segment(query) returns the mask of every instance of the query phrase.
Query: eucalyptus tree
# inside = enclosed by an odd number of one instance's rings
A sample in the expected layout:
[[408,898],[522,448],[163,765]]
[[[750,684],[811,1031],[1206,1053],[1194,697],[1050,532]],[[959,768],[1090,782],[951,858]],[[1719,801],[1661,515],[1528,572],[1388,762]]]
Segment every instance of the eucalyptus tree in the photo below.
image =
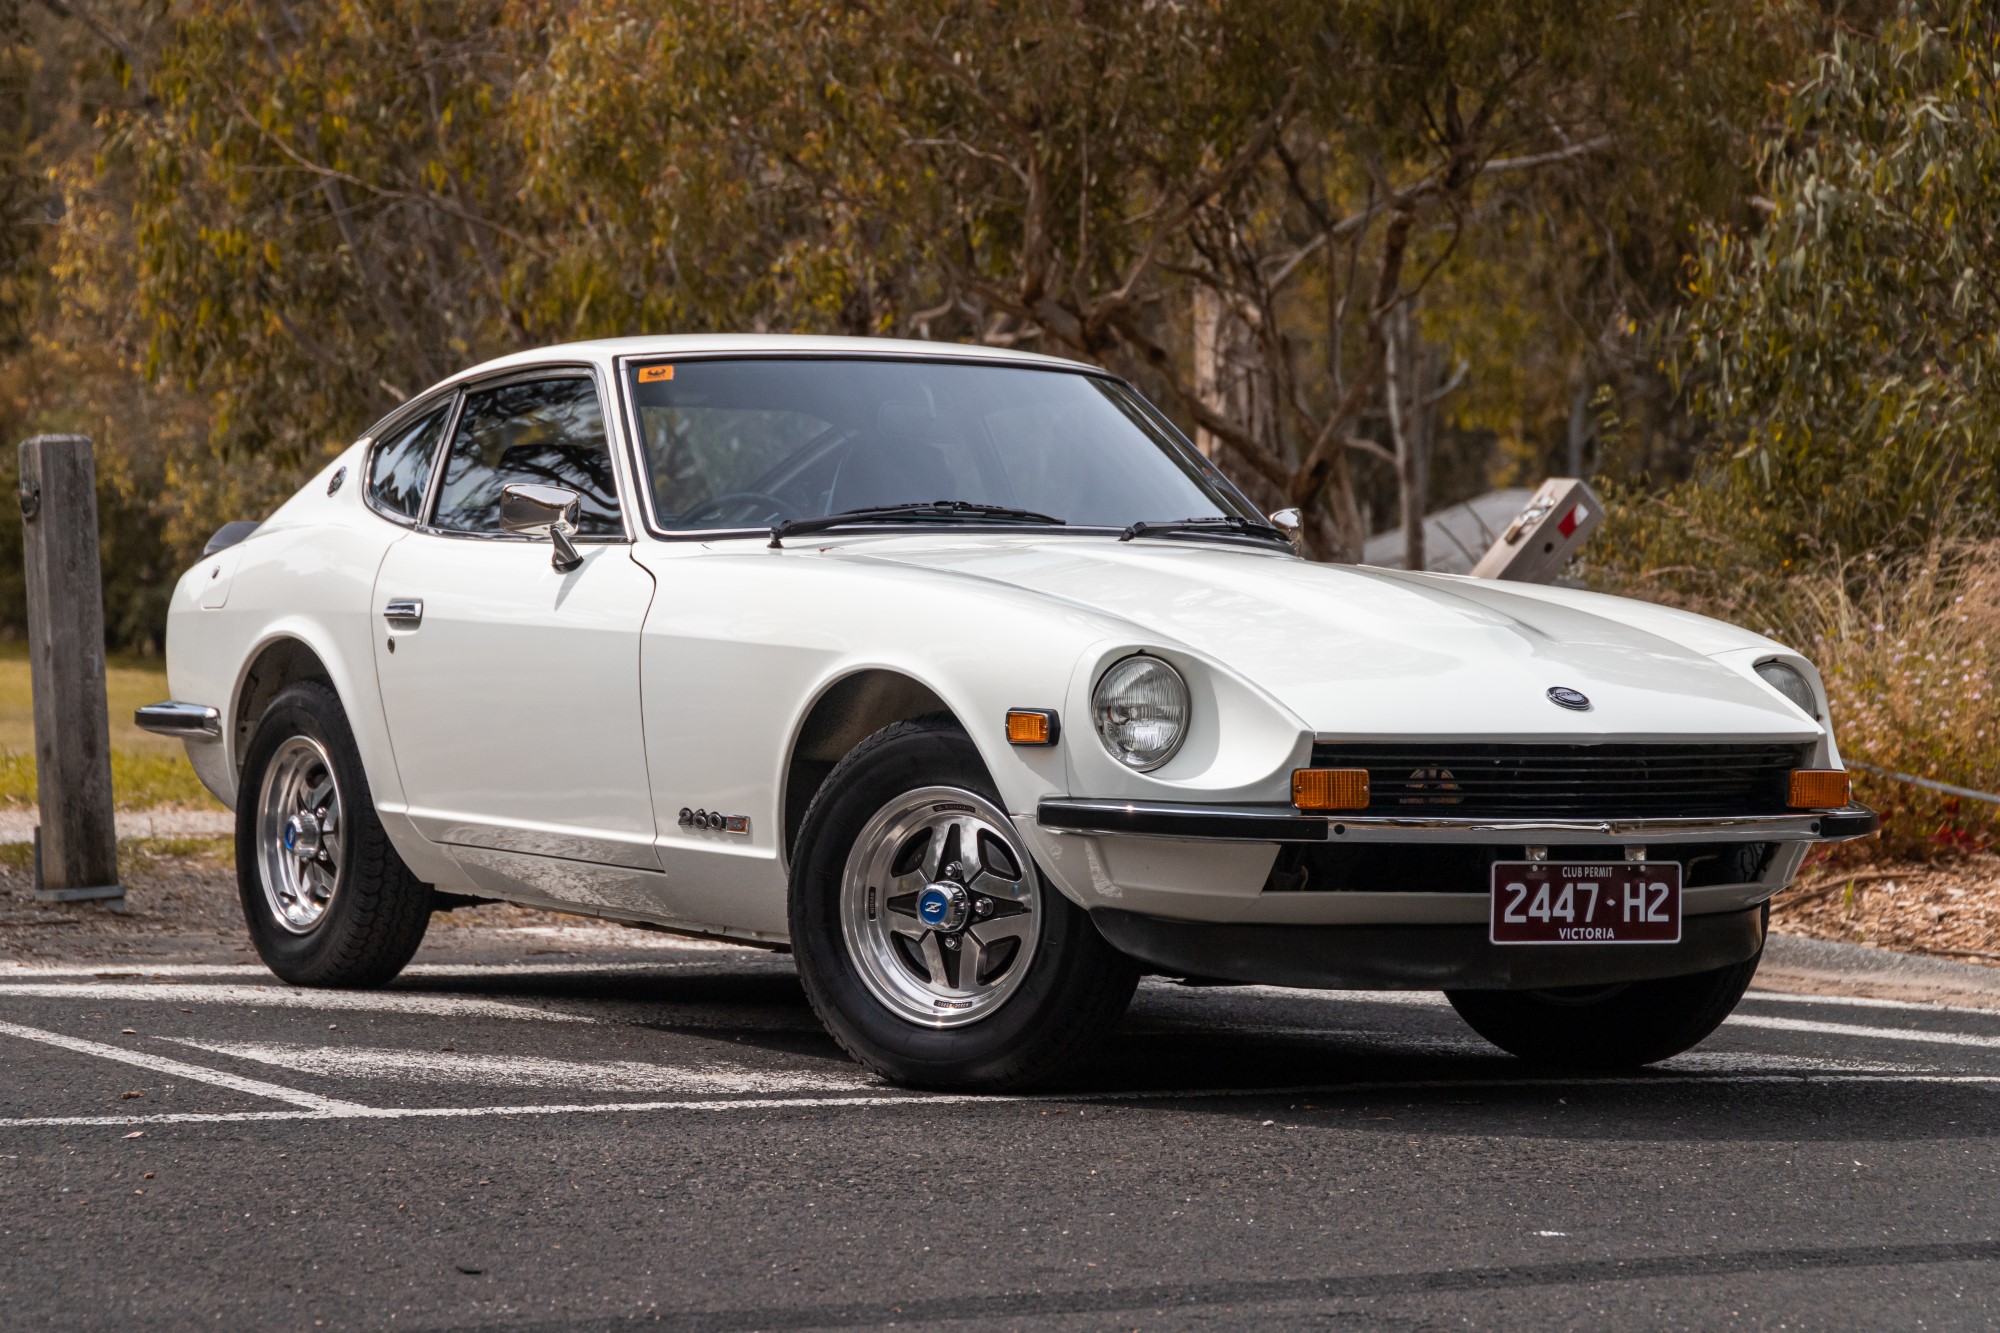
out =
[[135,206],[138,304],[152,325],[151,365],[211,398],[221,440],[245,450],[301,460],[367,417],[467,362],[533,339],[509,277],[540,246],[518,201],[520,149],[500,114],[521,71],[538,56],[539,29],[502,0],[339,0],[315,5],[269,5],[250,0],[202,0],[185,8],[149,74],[153,107],[126,121],[119,149],[131,153],[141,186]]
[[2000,15],[1969,0],[1908,6],[1874,33],[1843,30],[1805,76],[1786,89],[1781,127],[1764,141],[1759,161],[1761,223],[1752,227],[1707,226],[1690,279],[1679,360],[1698,412],[1723,446],[1684,500],[1775,569],[1789,561],[1915,548],[1955,532],[1991,537],[2000,527]]

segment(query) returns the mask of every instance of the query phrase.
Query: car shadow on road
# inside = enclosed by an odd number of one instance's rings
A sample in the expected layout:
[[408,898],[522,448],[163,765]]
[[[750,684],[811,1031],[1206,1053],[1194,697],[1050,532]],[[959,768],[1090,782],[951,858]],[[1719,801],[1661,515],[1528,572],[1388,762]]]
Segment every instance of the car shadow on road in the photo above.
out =
[[[1664,1066],[1620,1076],[1589,1076],[1539,1068],[1490,1047],[1441,1007],[1363,1000],[1331,1006],[1309,997],[1276,1003],[1221,988],[1192,995],[1147,991],[1083,1073],[1039,1096],[1181,1104],[1198,1114],[1272,1121],[1279,1108],[1389,1133],[1449,1131],[1616,1140],[1684,1139],[1901,1141],[1993,1136],[2000,1128],[1999,1087],[1942,1082],[1935,1052],[1896,1052],[1897,1060],[1847,1061],[1753,1050],[1700,1049]],[[784,1058],[841,1062],[846,1058],[814,1019],[790,960],[778,955],[608,970],[587,964],[526,974],[466,972],[406,976],[397,989],[486,996],[592,1014],[610,1022],[758,1048]]]

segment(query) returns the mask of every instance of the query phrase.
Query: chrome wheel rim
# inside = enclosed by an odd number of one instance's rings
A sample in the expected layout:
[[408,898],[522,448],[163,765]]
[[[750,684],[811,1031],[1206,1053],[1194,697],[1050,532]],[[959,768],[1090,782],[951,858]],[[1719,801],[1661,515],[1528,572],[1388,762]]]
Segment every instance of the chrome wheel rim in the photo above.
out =
[[324,918],[340,885],[345,826],[343,800],[330,756],[322,744],[312,737],[297,734],[280,744],[266,768],[258,804],[257,843],[260,878],[269,912],[277,924],[293,934],[309,934]]
[[897,1017],[932,1029],[962,1026],[990,1016],[1018,989],[1033,960],[1041,927],[1041,890],[1034,865],[1010,820],[986,799],[960,788],[932,787],[907,792],[886,805],[865,824],[851,849],[842,878],[840,910],[844,941],[866,988]]

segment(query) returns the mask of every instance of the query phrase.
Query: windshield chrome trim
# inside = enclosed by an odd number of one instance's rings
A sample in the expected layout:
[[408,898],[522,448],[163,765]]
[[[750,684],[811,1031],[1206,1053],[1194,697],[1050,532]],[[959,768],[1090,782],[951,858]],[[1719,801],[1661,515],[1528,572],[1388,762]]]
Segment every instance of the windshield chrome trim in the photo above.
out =
[[[754,538],[769,541],[771,527],[671,529],[658,522],[646,463],[645,450],[627,370],[632,363],[670,361],[676,364],[699,360],[890,361],[1028,369],[1100,379],[1124,388],[1149,408],[1153,406],[1130,382],[1110,371],[1088,365],[1006,356],[935,354],[900,352],[728,349],[679,354],[665,351],[622,353],[611,359],[628,459],[638,494],[640,523],[647,535],[662,541],[697,542]],[[1042,525],[1037,531],[1081,534],[1121,532],[1121,527],[1089,528],[1066,526],[1058,528]],[[935,526],[899,525],[903,531],[964,530],[971,524],[948,520]],[[1193,449],[1183,433],[1161,414],[1161,420],[1186,447]],[[1027,523],[1004,524],[1015,531],[1031,530]],[[859,526],[841,532],[859,532]]]

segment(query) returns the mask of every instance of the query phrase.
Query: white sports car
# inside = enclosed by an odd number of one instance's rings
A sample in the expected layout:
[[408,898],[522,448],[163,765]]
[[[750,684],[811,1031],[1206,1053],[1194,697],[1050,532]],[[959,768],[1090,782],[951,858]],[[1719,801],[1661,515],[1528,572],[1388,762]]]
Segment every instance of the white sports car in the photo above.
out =
[[1648,1063],[1687,1049],[1723,1020],[1757,967],[1771,899],[1814,843],[1866,834],[1876,818],[1850,802],[1814,667],[1777,642],[1695,615],[1569,589],[1306,562],[1292,551],[1289,513],[1265,518],[1129,384],[1086,365],[1002,350],[870,340],[738,336],[612,339],[514,355],[452,377],[383,419],[264,522],[229,524],[174,591],[167,638],[172,701],[139,710],[139,725],[183,739],[201,779],[237,813],[237,871],[251,938],[274,973],[298,985],[380,985],[413,955],[432,911],[491,898],[792,950],[816,1012],[857,1061],[909,1084],[1002,1089],[1056,1077],[1119,1017],[1141,973],[1279,986],[1443,989],[1473,1028],[1523,1058],[1590,1068]]

